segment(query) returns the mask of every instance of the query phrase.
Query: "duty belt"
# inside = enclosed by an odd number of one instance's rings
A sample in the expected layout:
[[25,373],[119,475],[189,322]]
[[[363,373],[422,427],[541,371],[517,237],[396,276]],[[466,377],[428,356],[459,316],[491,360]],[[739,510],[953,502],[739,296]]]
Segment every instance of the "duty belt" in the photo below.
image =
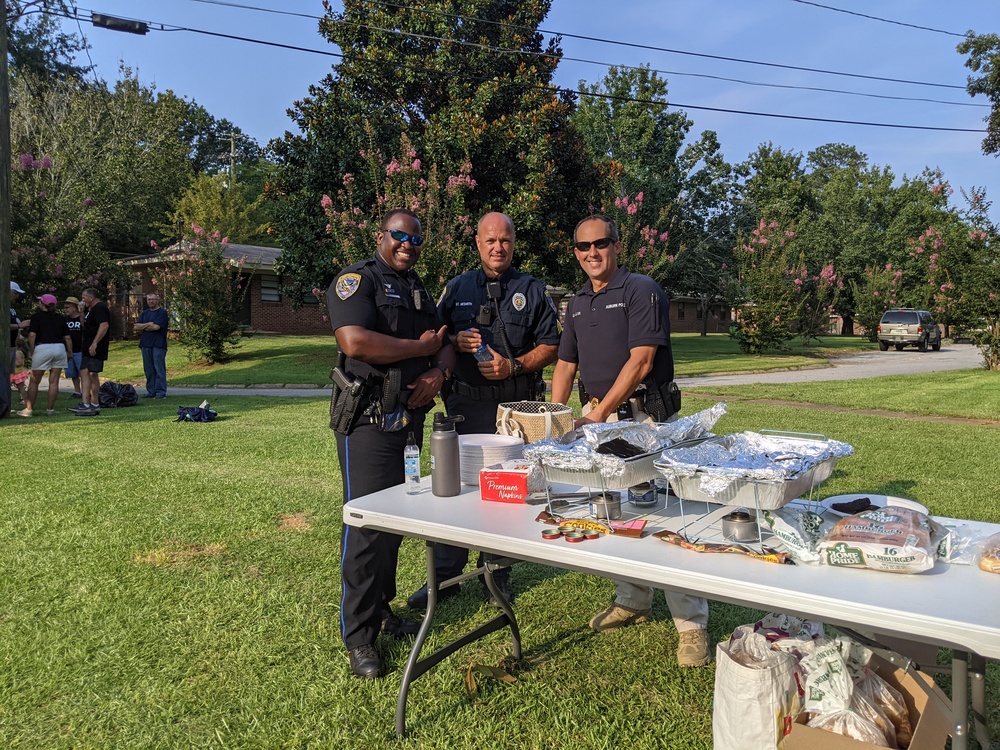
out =
[[455,378],[451,382],[451,388],[454,393],[476,400],[491,401],[535,400],[537,394],[536,387],[537,376],[533,373],[487,385],[475,386]]

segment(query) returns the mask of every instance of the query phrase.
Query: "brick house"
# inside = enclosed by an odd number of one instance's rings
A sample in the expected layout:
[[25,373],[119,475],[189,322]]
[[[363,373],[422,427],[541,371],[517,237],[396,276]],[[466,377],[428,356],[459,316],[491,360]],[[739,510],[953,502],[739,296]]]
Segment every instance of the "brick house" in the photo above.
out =
[[[298,310],[293,310],[292,301],[281,288],[281,278],[274,271],[274,264],[281,253],[280,249],[230,243],[223,254],[236,266],[244,256],[242,275],[250,284],[240,310],[234,312],[237,321],[253,332],[310,335],[331,333],[330,323],[323,318],[326,314],[325,305],[311,294],[306,296]],[[112,302],[122,317],[122,331],[131,331],[131,324],[144,308],[144,294],[155,290],[151,275],[164,264],[164,257],[177,251],[178,245],[173,245],[158,253],[121,260],[122,265],[136,273],[137,283],[128,293],[118,295]]]

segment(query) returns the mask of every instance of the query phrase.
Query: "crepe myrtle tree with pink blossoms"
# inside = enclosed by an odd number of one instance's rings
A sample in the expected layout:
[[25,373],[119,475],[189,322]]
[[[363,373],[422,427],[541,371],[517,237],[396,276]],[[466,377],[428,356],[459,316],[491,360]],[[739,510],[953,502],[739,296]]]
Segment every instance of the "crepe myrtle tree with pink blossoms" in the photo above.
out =
[[418,216],[425,239],[416,271],[420,274],[432,298],[436,299],[448,280],[471,267],[476,257],[472,239],[477,226],[466,210],[466,199],[477,184],[471,176],[472,166],[467,160],[456,175],[442,176],[436,164],[425,165],[405,134],[400,138],[400,152],[388,160],[378,151],[363,151],[368,177],[375,186],[375,199],[368,206],[359,206],[358,177],[349,173],[342,176],[339,188],[333,196],[323,194],[321,204],[328,221],[326,232],[330,240],[330,260],[336,272],[353,263],[372,256],[375,249],[375,237],[384,214],[395,208],[408,208]]

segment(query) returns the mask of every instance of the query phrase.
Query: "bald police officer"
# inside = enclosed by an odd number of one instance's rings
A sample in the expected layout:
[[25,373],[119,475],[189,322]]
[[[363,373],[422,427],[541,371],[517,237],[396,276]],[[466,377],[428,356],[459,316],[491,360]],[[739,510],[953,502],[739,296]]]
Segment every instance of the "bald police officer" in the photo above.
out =
[[[419,219],[409,210],[397,209],[386,214],[376,235],[378,250],[373,257],[345,268],[333,282],[327,294],[330,319],[343,357],[341,369],[347,379],[366,382],[365,412],[356,412],[344,429],[335,433],[345,501],[404,483],[404,451],[410,431],[419,445],[422,441],[424,417],[454,366],[454,355],[446,330],[419,276],[412,269],[420,257],[423,241]],[[341,610],[341,633],[355,675],[369,680],[385,675],[385,665],[374,645],[379,633],[396,637],[416,634],[418,626],[393,614],[389,604],[396,594],[396,568],[401,536],[344,525],[341,558],[342,591]],[[387,381],[400,385],[400,394],[412,421],[383,419],[371,406],[382,403]]]
[[[456,370],[445,400],[449,414],[465,417],[455,426],[461,434],[496,433],[497,405],[505,402],[542,399],[544,390],[540,371],[556,359],[559,337],[558,314],[542,282],[512,267],[516,236],[512,220],[503,213],[491,212],[482,217],[477,227],[476,242],[482,265],[449,281],[438,305],[438,313],[447,325],[456,353]],[[436,580],[441,581],[460,575],[468,559],[468,549],[439,544],[435,546]],[[503,595],[510,602],[509,569],[502,569],[495,572],[494,580]],[[407,599],[408,606],[420,609],[427,607],[427,589],[426,584]],[[439,601],[460,593],[458,584],[439,590]],[[476,352],[485,347],[477,359]]]
[[[567,404],[578,369],[581,376],[581,401],[588,400],[579,423],[614,421],[622,409],[628,414],[645,393],[660,397],[645,402],[646,409],[656,421],[665,421],[677,411],[670,398],[673,364],[669,333],[669,298],[654,280],[617,265],[622,248],[616,224],[606,217],[595,215],[580,221],[574,233],[574,252],[589,281],[569,302],[553,380],[552,401]],[[678,664],[683,667],[699,667],[711,661],[707,631],[708,607],[706,599],[665,591],[666,599],[679,633]],[[649,620],[653,589],[617,580],[616,600],[611,607],[595,616],[589,624],[595,631],[604,632]]]

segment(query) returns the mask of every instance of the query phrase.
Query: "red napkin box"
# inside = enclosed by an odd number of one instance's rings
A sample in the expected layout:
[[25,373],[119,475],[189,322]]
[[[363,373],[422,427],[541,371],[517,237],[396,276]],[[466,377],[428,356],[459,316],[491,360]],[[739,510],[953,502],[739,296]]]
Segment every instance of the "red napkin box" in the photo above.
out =
[[504,468],[500,464],[480,469],[480,492],[483,500],[490,501],[512,503],[526,503],[526,499],[529,493],[529,468],[527,464],[523,468]]

